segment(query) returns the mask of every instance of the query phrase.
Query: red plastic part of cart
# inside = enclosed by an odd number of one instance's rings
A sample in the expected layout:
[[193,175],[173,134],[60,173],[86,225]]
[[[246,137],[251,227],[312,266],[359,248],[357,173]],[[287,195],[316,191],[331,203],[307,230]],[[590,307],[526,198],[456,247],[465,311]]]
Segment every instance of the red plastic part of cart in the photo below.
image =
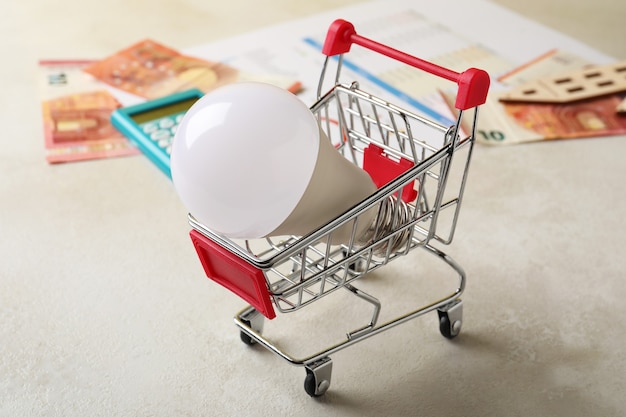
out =
[[263,271],[253,266],[213,241],[207,238],[196,230],[191,230],[190,235],[207,277],[233,292],[251,305],[270,320],[276,317]]
[[330,26],[322,50],[325,55],[332,56],[349,52],[352,44],[356,44],[437,76],[457,83],[458,89],[455,107],[460,110],[466,110],[484,104],[486,100],[490,82],[489,74],[481,69],[470,68],[461,73],[442,67],[369,39],[357,34],[353,24],[341,19],[337,19]]

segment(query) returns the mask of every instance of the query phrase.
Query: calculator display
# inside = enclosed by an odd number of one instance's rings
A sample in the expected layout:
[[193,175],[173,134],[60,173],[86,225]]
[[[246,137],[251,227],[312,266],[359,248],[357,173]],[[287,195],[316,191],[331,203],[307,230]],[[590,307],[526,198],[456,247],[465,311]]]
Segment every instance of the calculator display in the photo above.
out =
[[141,124],[163,118],[175,114],[185,113],[197,100],[197,98],[193,98],[159,107],[130,115],[130,118],[138,124]]
[[162,172],[171,178],[170,165],[170,155],[176,131],[185,114],[203,94],[200,90],[192,89],[135,105],[122,108],[115,110],[111,116],[111,123],[133,142]]

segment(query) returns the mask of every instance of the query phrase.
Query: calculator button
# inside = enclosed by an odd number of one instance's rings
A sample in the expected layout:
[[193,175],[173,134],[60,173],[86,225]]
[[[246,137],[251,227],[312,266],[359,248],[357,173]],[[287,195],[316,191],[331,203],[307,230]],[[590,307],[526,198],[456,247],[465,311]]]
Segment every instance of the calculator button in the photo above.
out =
[[178,124],[175,125],[170,128],[171,135],[175,135],[178,128]]
[[168,139],[162,139],[158,141],[158,145],[160,148],[164,148],[164,149],[171,145],[171,138],[166,138]]
[[163,129],[167,129],[171,127],[175,124],[174,120],[173,120],[169,118],[164,118],[159,121],[159,127]]
[[157,141],[170,138],[171,136],[170,132],[167,130],[158,130],[154,132],[150,135],[150,136],[152,140]]
[[158,124],[154,122],[150,122],[142,125],[142,127],[143,131],[147,134],[150,134],[158,130]]
[[175,120],[177,125],[181,123],[184,116],[184,114],[180,114],[176,116]]

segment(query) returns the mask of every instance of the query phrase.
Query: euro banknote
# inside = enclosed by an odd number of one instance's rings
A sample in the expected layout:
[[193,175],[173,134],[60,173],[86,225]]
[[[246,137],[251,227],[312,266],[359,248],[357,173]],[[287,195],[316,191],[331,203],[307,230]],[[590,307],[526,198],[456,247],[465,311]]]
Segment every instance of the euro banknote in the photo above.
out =
[[120,133],[112,126],[109,120],[111,113],[121,105],[110,92],[99,82],[83,72],[83,68],[89,65],[92,61],[71,60],[39,61],[39,81],[46,159],[50,163],[55,163],[133,155],[140,152]]

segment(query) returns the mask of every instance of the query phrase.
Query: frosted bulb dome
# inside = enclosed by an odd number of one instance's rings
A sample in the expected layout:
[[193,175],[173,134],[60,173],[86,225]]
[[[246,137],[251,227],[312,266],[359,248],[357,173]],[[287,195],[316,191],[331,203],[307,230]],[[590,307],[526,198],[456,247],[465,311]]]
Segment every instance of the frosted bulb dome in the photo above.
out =
[[307,106],[293,94],[276,86],[259,83],[234,83],[219,88],[205,95],[190,108],[178,128],[171,152],[171,170],[174,186],[187,210],[202,223],[213,231],[232,238],[255,238],[265,236],[274,230],[290,214],[304,193],[315,166],[319,149],[320,135],[316,119]]

